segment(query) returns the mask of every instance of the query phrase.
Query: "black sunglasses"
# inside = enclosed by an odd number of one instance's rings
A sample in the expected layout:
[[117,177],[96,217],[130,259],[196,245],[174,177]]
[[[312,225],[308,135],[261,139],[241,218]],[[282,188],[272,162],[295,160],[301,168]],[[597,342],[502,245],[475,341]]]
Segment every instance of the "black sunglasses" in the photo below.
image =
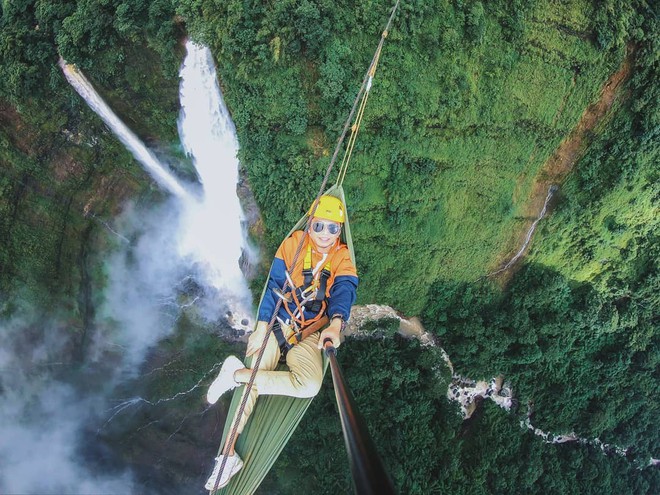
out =
[[312,223],[312,228],[315,233],[320,233],[326,228],[331,235],[335,235],[339,232],[341,228],[340,224],[332,222],[328,222],[328,223],[320,221],[316,221]]

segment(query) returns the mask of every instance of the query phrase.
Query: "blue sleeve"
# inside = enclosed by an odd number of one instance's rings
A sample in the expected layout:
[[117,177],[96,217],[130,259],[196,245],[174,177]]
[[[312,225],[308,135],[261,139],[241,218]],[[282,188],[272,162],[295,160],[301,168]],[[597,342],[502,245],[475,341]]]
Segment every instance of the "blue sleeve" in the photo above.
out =
[[345,321],[348,321],[350,314],[350,310],[356,299],[356,295],[358,283],[358,277],[350,275],[342,275],[336,277],[329,291],[328,308],[327,315],[331,317],[336,314],[341,314]]
[[286,266],[284,260],[275,257],[271,266],[266,290],[258,310],[258,321],[270,321],[277,303],[277,296],[275,296],[272,289],[275,288],[280,289],[284,286]]

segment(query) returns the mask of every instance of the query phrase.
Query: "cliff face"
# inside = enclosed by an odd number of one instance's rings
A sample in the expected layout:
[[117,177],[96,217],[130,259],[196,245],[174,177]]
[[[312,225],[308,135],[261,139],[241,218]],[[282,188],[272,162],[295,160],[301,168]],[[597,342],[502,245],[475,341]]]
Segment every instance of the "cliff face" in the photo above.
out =
[[[147,11],[146,6],[122,7],[115,11],[95,2],[62,5],[51,3],[14,2],[3,5],[1,17],[0,114],[0,292],[7,296],[21,290],[22,299],[64,305],[69,312],[78,305],[79,293],[86,277],[101,279],[101,271],[93,256],[101,237],[96,234],[129,197],[148,192],[148,182],[128,154],[75,95],[55,64],[60,54],[85,67],[94,78],[104,82],[107,96],[142,137],[154,137],[165,147],[171,146],[176,133],[177,90],[175,80],[181,49],[177,45],[177,30],[172,11],[162,6]],[[0,308],[6,316],[13,310],[6,305]],[[79,308],[80,326],[86,310]]]
[[[22,296],[48,305],[55,302],[71,309],[78,306],[80,325],[84,326],[90,278],[102,276],[94,253],[103,247],[97,233],[112,216],[118,213],[121,204],[145,187],[140,182],[139,171],[126,166],[131,160],[98,125],[86,119],[77,122],[60,115],[57,129],[47,133],[18,112],[5,101],[0,108],[0,138],[4,144],[2,157],[2,192],[0,230],[0,290],[7,295],[28,291]],[[12,308],[4,307],[5,314],[9,314]]]
[[[50,85],[30,86],[26,80],[21,92],[4,84],[0,89],[0,142],[2,146],[0,181],[0,292],[8,296],[19,290],[23,295],[19,300],[38,302],[37,306],[52,305],[62,306],[78,320],[75,327],[84,327],[91,282],[98,288],[104,284],[100,261],[94,254],[109,247],[107,239],[98,233],[109,228],[108,222],[117,215],[128,199],[157,200],[160,195],[124,148],[70,88],[56,65],[42,62],[33,70],[51,75]],[[105,92],[112,104],[120,108],[121,117],[133,122],[139,121],[143,138],[157,140],[162,148],[175,150],[177,103],[176,79],[165,75],[166,66],[145,44],[133,48],[133,58],[114,70],[110,82],[116,87]],[[8,9],[3,15],[3,25],[15,24],[14,28],[20,31],[21,23],[30,21]],[[53,32],[39,31],[41,39],[40,49],[54,53]],[[10,70],[15,60],[8,58],[2,70]],[[138,80],[134,76],[138,66],[145,72]],[[11,306],[0,307],[5,315],[13,313]],[[18,60],[23,54],[17,50],[11,55]],[[91,61],[84,58],[78,61],[88,65]],[[144,111],[144,106],[158,111]],[[8,27],[4,36],[12,35]]]
[[[0,331],[3,343],[0,350],[2,415],[1,436],[17,442],[2,448],[2,456],[12,468],[0,474],[1,492],[131,492],[135,483],[119,453],[108,448],[112,441],[99,441],[98,433],[114,404],[107,399],[130,372],[125,365],[137,347],[144,353],[144,343],[124,339],[122,314],[108,314],[108,288],[114,275],[108,265],[113,253],[127,253],[126,246],[140,238],[140,230],[124,231],[131,240],[116,233],[115,220],[133,205],[158,205],[165,198],[126,150],[68,85],[57,65],[57,36],[66,31],[60,21],[71,14],[69,6],[42,4],[38,7],[12,4],[2,6],[0,85]],[[145,38],[129,44],[119,39],[98,58],[94,41],[90,52],[78,41],[79,52],[70,59],[87,67],[91,76],[106,83],[104,95],[136,132],[170,156],[181,156],[176,131],[178,85],[176,77],[181,49],[172,35],[169,52],[163,57],[147,46]],[[102,20],[113,19],[115,13],[97,12],[96,23],[83,22],[85,29],[112,29]],[[48,447],[37,462],[29,453]],[[39,479],[24,474],[35,469],[45,474]],[[108,41],[114,36],[106,31],[104,37]],[[156,328],[145,323],[146,332]],[[107,62],[117,56],[115,65]]]

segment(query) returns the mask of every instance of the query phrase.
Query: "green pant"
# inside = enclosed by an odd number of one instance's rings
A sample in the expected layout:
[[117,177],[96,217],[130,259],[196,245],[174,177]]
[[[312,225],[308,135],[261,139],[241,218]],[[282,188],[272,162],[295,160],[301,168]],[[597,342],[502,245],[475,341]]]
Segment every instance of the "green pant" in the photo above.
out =
[[[286,356],[286,363],[289,370],[275,371],[280,359],[281,353],[276,337],[271,333],[252,387],[242,416],[237,431],[240,435],[253,409],[259,395],[283,395],[300,398],[307,398],[314,397],[320,389],[323,378],[323,366],[322,351],[317,348],[320,335],[317,331],[289,350]],[[289,336],[292,332],[289,327],[281,326],[285,336]],[[256,352],[252,357],[247,359],[249,367],[256,360]]]

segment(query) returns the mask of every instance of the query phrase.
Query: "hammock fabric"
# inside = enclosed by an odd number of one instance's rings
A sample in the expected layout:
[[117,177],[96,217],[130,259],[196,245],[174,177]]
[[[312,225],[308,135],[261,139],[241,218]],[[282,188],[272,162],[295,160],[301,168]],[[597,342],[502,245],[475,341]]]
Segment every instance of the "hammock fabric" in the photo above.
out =
[[[273,465],[300,422],[313,398],[301,399],[292,397],[271,395],[269,396],[259,396],[252,414],[236,444],[236,451],[244,461],[244,467],[230,481],[228,485],[214,493],[225,495],[248,495],[254,493]],[[226,439],[232,427],[232,419],[239,406],[245,385],[235,389],[229,408],[219,453],[221,453]],[[348,246],[352,260],[355,264],[355,259],[349,224],[347,215],[341,234],[342,241]],[[341,199],[346,204],[343,188],[339,185],[334,185],[324,193]],[[307,222],[307,214],[295,226],[289,234],[304,228]],[[248,367],[252,367],[252,356],[246,362]],[[328,361],[324,355],[324,370],[327,369]],[[282,365],[277,370],[287,370],[286,366]],[[261,298],[266,294],[267,283]]]

